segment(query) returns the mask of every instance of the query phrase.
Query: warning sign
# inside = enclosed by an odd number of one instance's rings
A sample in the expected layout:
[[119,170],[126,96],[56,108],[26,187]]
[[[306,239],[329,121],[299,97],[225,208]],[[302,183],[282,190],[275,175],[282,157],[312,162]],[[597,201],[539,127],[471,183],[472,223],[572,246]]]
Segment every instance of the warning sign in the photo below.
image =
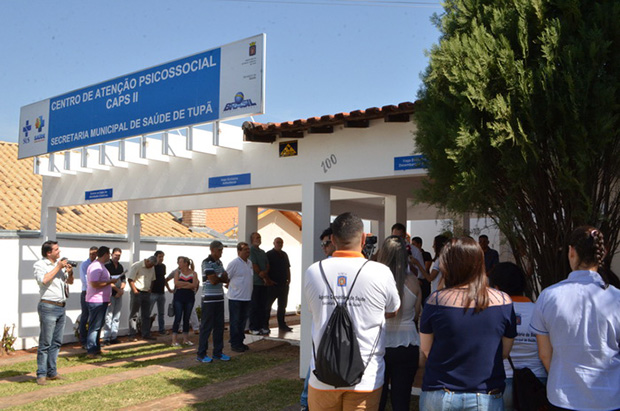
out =
[[286,157],[297,156],[298,154],[298,142],[296,141],[289,141],[287,142],[280,142],[279,145],[279,157]]

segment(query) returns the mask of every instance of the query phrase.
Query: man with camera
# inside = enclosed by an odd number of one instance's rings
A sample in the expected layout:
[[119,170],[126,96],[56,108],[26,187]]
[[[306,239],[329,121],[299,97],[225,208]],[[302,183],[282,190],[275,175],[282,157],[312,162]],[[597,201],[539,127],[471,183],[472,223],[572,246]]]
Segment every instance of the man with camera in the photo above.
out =
[[45,385],[48,379],[55,380],[60,378],[57,372],[57,358],[62,342],[65,324],[65,309],[68,292],[67,284],[73,284],[73,264],[65,259],[60,259],[60,249],[56,241],[47,241],[42,244],[41,253],[43,258],[34,263],[34,276],[39,286],[40,298],[38,309],[40,324],[39,344],[37,351],[37,384]]

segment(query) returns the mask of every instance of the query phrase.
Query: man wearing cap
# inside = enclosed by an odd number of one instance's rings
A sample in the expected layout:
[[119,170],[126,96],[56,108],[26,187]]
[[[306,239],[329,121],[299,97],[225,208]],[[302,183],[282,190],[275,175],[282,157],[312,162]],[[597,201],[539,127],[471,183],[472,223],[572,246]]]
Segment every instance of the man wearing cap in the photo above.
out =
[[[231,358],[223,353],[224,315],[224,299],[223,284],[229,281],[228,276],[220,260],[223,250],[223,244],[219,241],[215,240],[210,243],[210,255],[201,263],[203,285],[202,310],[197,360],[202,363],[209,363],[216,359],[228,362]],[[213,356],[212,358],[207,355],[208,347],[208,339],[213,331]]]
[[146,340],[156,340],[150,334],[150,295],[152,282],[155,277],[154,267],[157,263],[157,259],[154,255],[144,260],[134,263],[131,267],[127,275],[127,279],[131,289],[130,302],[129,331],[129,339],[136,341],[138,312],[141,311],[141,327],[142,337]]
[[57,357],[62,342],[65,325],[65,306],[68,295],[67,284],[73,284],[73,277],[72,266],[65,260],[60,259],[60,250],[57,241],[47,241],[42,244],[41,253],[43,258],[34,263],[34,276],[39,286],[40,298],[38,305],[38,311],[40,322],[39,344],[37,350],[37,384],[42,385],[46,384],[47,380],[55,380],[61,377],[57,373]]

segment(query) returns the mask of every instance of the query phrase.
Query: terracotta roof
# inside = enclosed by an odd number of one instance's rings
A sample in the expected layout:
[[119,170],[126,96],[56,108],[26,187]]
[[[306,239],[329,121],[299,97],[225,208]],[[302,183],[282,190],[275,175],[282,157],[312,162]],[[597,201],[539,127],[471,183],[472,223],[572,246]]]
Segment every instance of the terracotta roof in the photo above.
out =
[[[42,177],[33,173],[32,159],[17,160],[18,144],[0,141],[0,230],[40,230],[40,212],[42,188]],[[79,205],[68,207],[59,207],[57,217],[57,233],[112,234],[126,234],[126,202],[112,202],[95,204]],[[172,214],[168,213],[142,214],[142,225],[141,236],[164,237],[213,238],[208,234],[195,232],[177,222]]]
[[223,233],[238,225],[238,210],[235,206],[226,208],[208,209],[206,212],[206,226],[218,232]]
[[368,128],[370,120],[382,119],[386,122],[411,122],[411,115],[415,110],[415,103],[409,102],[404,102],[397,105],[388,105],[381,108],[374,107],[363,110],[358,110],[348,113],[341,113],[291,121],[280,123],[269,123],[245,122],[242,127],[244,132],[244,140],[252,142],[273,142],[278,138],[302,138],[307,134],[319,134],[332,133],[334,126],[341,125],[352,128]]

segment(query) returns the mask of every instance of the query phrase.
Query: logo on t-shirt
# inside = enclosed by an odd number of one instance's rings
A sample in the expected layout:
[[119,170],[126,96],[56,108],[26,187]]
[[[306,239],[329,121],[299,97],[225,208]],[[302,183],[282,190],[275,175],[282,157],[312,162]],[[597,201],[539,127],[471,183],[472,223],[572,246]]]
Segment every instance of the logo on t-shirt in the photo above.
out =
[[347,281],[347,277],[343,275],[337,277],[337,283],[339,287],[346,287]]
[[521,314],[518,314],[517,312],[516,317],[516,323],[518,326],[522,324],[522,319]]

